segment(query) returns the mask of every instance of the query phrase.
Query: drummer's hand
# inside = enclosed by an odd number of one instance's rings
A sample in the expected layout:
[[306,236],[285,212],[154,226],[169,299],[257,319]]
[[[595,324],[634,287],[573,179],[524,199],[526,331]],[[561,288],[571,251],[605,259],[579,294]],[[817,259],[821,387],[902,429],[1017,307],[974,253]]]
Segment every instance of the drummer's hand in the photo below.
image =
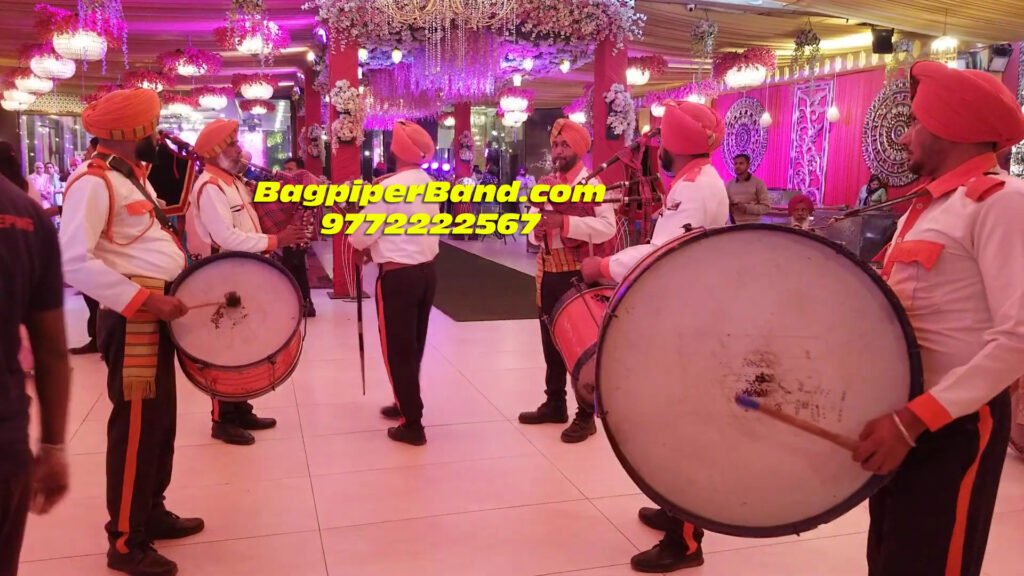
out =
[[354,251],[353,255],[353,259],[355,263],[360,264],[366,264],[372,262],[371,252],[367,249],[365,250],[358,250]]
[[[889,413],[867,423],[860,436],[852,456],[854,461],[859,462],[864,470],[882,475],[889,474],[898,468],[909,452],[911,448]],[[904,408],[897,413],[912,439],[916,439],[927,427],[908,409]]]
[[601,269],[602,257],[591,256],[584,259],[581,264],[581,272],[584,282],[591,284],[595,283],[601,280],[603,276]]
[[294,246],[302,243],[308,240],[306,227],[292,223],[277,235],[278,246],[287,247]]
[[561,215],[552,211],[542,211],[541,221],[537,225],[537,229],[542,231],[551,230],[560,230],[562,227],[563,220]]
[[188,307],[177,297],[151,293],[143,303],[140,309],[153,314],[163,321],[172,321],[183,316],[188,313]]

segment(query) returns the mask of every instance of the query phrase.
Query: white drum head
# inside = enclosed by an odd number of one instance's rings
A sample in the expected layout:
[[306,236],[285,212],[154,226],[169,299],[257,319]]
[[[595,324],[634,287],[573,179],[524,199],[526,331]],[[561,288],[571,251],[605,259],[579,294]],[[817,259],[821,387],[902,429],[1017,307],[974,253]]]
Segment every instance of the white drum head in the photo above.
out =
[[243,253],[224,253],[203,260],[186,271],[175,284],[171,292],[189,306],[213,302],[224,302],[227,293],[236,292],[240,297],[240,306],[233,308],[225,306],[212,306],[190,310],[188,314],[170,324],[172,335],[178,350],[196,361],[209,365],[224,367],[246,366],[272,356],[282,348],[294,334],[301,320],[301,295],[295,282],[283,267],[265,257]]
[[895,296],[858,261],[838,247],[798,230],[760,225],[720,228],[662,248],[640,265],[623,281],[609,309],[598,353],[598,401],[612,446],[629,474],[649,497],[668,509],[706,529],[739,536],[769,537],[802,532],[838,517],[867,497],[882,482],[852,461],[850,453],[822,439],[735,404],[737,392],[758,397],[761,402],[855,439],[867,421],[903,406],[921,380],[912,332]]

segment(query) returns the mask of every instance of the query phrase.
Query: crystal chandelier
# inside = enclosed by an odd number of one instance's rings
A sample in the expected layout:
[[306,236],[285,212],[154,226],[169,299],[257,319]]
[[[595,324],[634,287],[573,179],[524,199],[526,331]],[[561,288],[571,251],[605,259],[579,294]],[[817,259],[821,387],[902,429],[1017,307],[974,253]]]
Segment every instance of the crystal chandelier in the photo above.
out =
[[271,84],[263,81],[253,81],[241,85],[240,90],[243,97],[250,100],[267,100],[273,96],[274,88]]
[[37,99],[37,95],[16,89],[8,89],[3,91],[3,100],[5,101],[30,105]]
[[224,94],[216,93],[205,93],[198,97],[199,106],[205,109],[216,110],[220,110],[226,107],[228,103],[228,99]]
[[526,111],[506,111],[502,118],[502,122],[503,126],[516,128],[525,122],[529,115]]
[[724,80],[726,85],[733,89],[748,89],[762,85],[766,81],[768,73],[764,66],[757,64],[748,64],[747,66],[735,67],[726,72]]
[[76,70],[76,65],[74,61],[56,54],[45,54],[34,56],[30,62],[30,68],[36,76],[47,79],[64,80],[71,78],[74,74]]
[[28,75],[15,78],[15,85],[19,91],[35,94],[41,94],[49,92],[53,90],[54,84],[52,80],[45,78],[41,78],[33,74]]
[[627,84],[633,86],[639,86],[647,84],[650,79],[651,74],[650,71],[637,67],[629,67],[626,71]]
[[440,69],[442,45],[446,51],[455,48],[460,59],[464,56],[467,30],[479,30],[483,28],[494,28],[497,36],[510,36],[514,31],[517,0],[375,0],[374,9],[382,12],[390,23],[426,29],[426,59],[428,69],[436,71]]
[[513,94],[502,95],[499,101],[500,108],[507,112],[521,112],[526,110],[529,105],[529,100],[525,97]]
[[107,40],[95,32],[88,30],[81,29],[75,32],[54,35],[53,40],[54,49],[59,55],[72,60],[97,61],[104,58],[108,47]]

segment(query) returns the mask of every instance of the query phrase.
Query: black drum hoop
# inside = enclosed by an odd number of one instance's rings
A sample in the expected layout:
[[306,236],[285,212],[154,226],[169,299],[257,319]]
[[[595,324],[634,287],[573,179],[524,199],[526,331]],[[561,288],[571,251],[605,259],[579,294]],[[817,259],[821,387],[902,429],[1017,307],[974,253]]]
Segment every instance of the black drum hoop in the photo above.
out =
[[[301,292],[296,281],[284,266],[268,257],[256,254],[244,252],[221,252],[221,253],[200,259],[197,263],[185,269],[173,282],[167,294],[173,296],[188,277],[198,270],[215,262],[226,259],[246,259],[263,262],[281,272],[291,285],[297,297],[300,313],[293,328],[292,335],[300,331],[303,318],[301,314],[302,305]],[[168,331],[173,344],[178,354],[182,355],[194,363],[204,366],[213,366],[238,370],[252,367],[260,364],[283,351],[290,344],[291,337],[271,354],[263,358],[244,365],[230,366],[220,366],[199,358],[183,349],[175,336],[172,323],[168,322]]]
[[[844,515],[868,498],[888,481],[891,476],[873,475],[855,492],[832,508],[812,517],[793,523],[771,526],[750,527],[718,522],[691,512],[672,503],[642,478],[622,451],[607,418],[602,418],[602,425],[614,454],[628,475],[646,496],[671,514],[709,531],[738,537],[755,538],[769,538],[801,534],[828,523]],[[711,237],[736,231],[760,230],[799,235],[824,245],[851,262],[867,275],[888,301],[901,327],[910,357],[910,401],[923,393],[923,371],[919,345],[908,315],[891,287],[874,270],[846,248],[816,234],[799,229],[769,224],[753,223],[706,229],[689,237],[687,241],[657,254],[663,256]],[[604,333],[617,317],[615,313],[629,287],[621,283],[607,309],[598,344],[597,363],[595,370],[595,398],[599,404],[601,396],[601,366],[605,342]],[[646,268],[633,281],[643,276],[651,268]],[[601,405],[599,413],[607,414]]]
[[[184,363],[180,355],[177,357],[179,365],[186,377],[195,387],[208,396],[219,401],[230,402],[241,402],[255,399],[266,395],[277,390],[278,385],[271,386],[256,393],[244,395],[228,396],[217,393],[210,389],[207,384],[198,382],[191,372],[185,369]],[[299,338],[298,348],[296,352],[296,359],[293,365],[281,376],[280,381],[282,384],[292,376],[298,367],[304,342],[304,336]],[[209,364],[199,364],[199,368],[204,368],[214,366]]]

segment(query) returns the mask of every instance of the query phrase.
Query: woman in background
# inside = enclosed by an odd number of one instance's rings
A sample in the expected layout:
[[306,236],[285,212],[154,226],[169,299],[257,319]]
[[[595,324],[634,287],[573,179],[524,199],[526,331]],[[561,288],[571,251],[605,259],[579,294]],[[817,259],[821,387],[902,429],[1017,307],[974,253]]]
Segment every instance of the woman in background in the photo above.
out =
[[887,201],[887,194],[886,185],[878,175],[872,175],[869,179],[867,184],[861,188],[858,197],[857,208],[883,203]]

